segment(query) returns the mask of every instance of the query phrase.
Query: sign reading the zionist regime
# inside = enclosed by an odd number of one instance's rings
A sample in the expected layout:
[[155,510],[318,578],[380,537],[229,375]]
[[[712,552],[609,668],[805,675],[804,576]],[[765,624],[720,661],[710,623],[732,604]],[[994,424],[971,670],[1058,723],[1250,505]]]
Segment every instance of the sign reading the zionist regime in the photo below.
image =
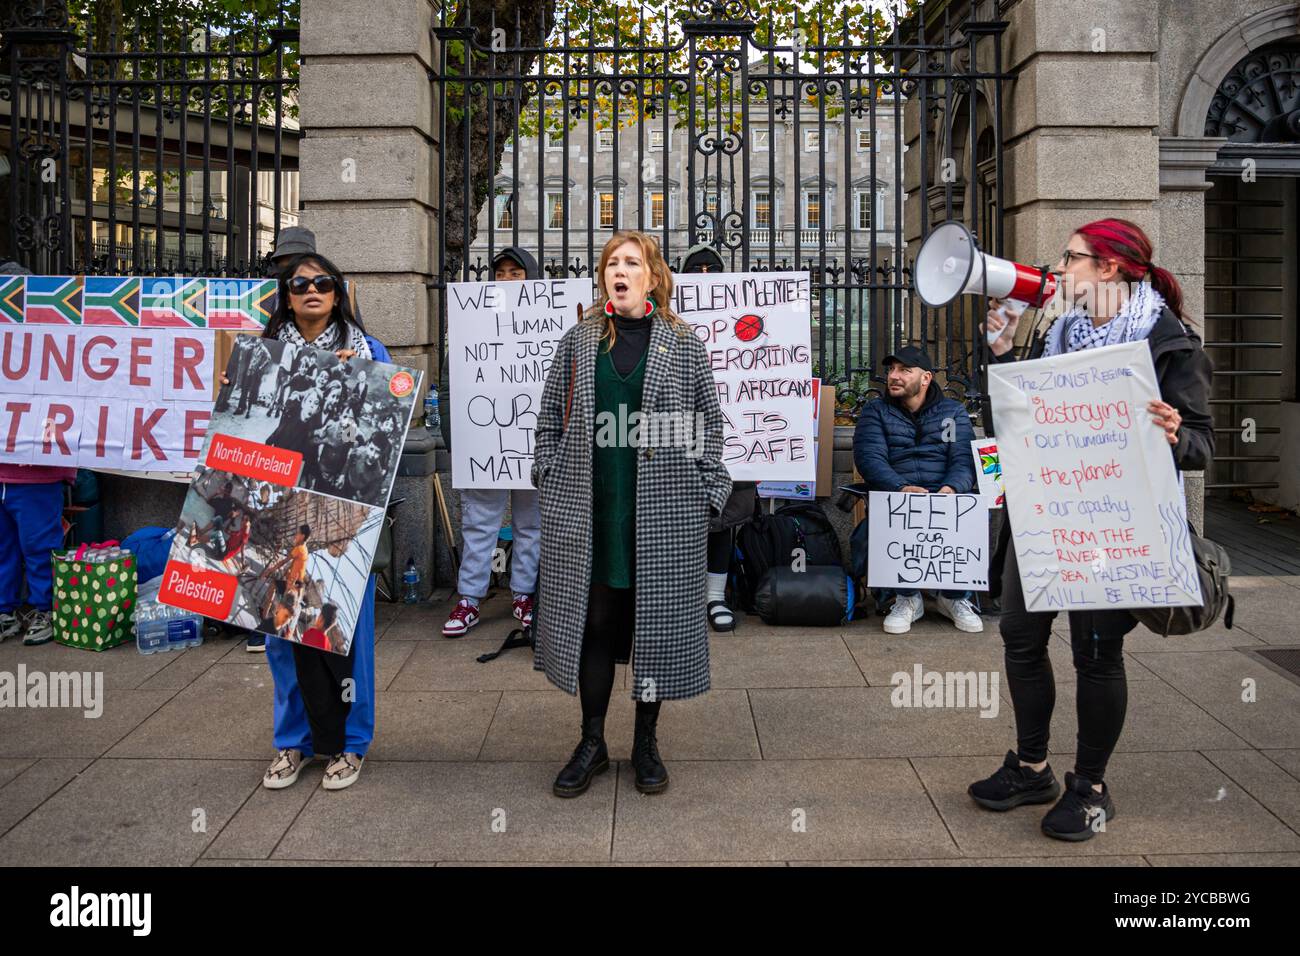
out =
[[565,331],[577,322],[578,307],[587,309],[595,297],[590,279],[529,279],[521,281],[449,283],[448,301],[449,380],[452,432],[453,488],[529,488],[537,418],[543,388],[557,344]]
[[811,354],[810,278],[808,272],[766,272],[675,275],[672,306],[706,346],[724,419],[723,459],[733,480],[813,482],[816,476],[815,435]]
[[1013,538],[1028,611],[1180,606],[1202,604],[1184,499],[1163,430],[1151,420],[1146,404],[1160,395],[1148,345],[1141,341],[1029,361],[989,366],[990,391]]
[[189,471],[196,463],[212,409],[215,330],[259,330],[265,326],[277,287],[274,279],[83,276],[0,276],[0,462],[137,471]]

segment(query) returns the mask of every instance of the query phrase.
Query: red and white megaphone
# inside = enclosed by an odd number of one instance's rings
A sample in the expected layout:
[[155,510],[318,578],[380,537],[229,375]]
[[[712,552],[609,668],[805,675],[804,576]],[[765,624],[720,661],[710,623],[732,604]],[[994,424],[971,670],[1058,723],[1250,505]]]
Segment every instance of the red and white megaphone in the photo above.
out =
[[[1022,312],[1029,305],[1041,307],[1054,296],[1057,287],[1056,277],[1045,270],[992,256],[980,251],[974,238],[963,224],[949,220],[932,230],[920,248],[913,266],[914,290],[925,305],[935,308],[945,306],[960,295],[971,294],[1003,299]],[[989,342],[996,340],[1001,333],[991,331],[987,332]],[[1000,310],[1005,320],[1006,310]]]

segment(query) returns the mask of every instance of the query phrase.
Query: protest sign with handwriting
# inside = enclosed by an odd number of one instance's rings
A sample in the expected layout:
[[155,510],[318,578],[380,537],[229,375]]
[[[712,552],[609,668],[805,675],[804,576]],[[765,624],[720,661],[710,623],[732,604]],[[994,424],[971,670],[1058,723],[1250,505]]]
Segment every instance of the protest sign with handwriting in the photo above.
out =
[[587,309],[594,299],[591,280],[574,278],[491,282],[450,283],[448,289],[449,380],[452,434],[453,488],[529,488],[537,418],[542,391],[559,339],[577,320],[577,305]]
[[989,499],[977,494],[923,494],[872,491],[869,500],[868,587],[913,590],[925,589],[987,591],[989,550],[988,517]]
[[672,308],[687,322],[706,347],[724,419],[723,461],[736,481],[814,482],[816,477],[815,435],[811,355],[810,281],[808,272],[676,274]]
[[1146,403],[1161,396],[1147,343],[1137,342],[1022,362],[989,365],[989,381],[1009,517],[1028,611],[1184,606],[1202,604],[1183,496],[1163,430],[1152,422]]

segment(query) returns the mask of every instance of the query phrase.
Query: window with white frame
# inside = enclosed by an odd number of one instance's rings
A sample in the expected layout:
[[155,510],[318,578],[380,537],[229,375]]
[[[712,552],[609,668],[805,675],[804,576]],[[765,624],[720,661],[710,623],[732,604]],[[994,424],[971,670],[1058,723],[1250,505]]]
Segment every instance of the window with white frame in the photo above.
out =
[[662,190],[648,191],[646,207],[647,211],[646,224],[649,229],[663,228],[668,214],[668,201],[667,194]]
[[773,208],[771,191],[761,190],[753,192],[753,226],[757,229],[770,229],[773,225]]
[[649,130],[648,139],[648,147],[651,149],[664,149],[665,145],[665,131],[661,128]]
[[875,197],[874,191],[868,190],[861,190],[856,193],[855,216],[855,228],[861,230],[869,230],[873,228]]
[[512,229],[514,225],[513,218],[513,193],[499,191],[495,197],[495,224],[497,229]]
[[514,150],[514,142],[513,137],[505,141],[504,148],[505,152],[510,152]]
[[616,228],[615,215],[615,197],[613,192],[600,192],[598,196],[599,208],[599,224],[601,229],[611,229]]
[[821,150],[821,143],[820,130],[804,130],[804,148],[806,152],[816,152]]
[[752,143],[754,151],[770,151],[770,129],[766,128],[755,128],[751,130]]
[[562,229],[564,225],[564,192],[558,191],[547,191],[546,195],[547,217],[546,229]]
[[596,143],[598,151],[612,151],[614,140],[614,130],[600,130],[596,132]]
[[857,143],[857,151],[872,151],[872,131],[867,129],[860,129],[856,131]]
[[564,135],[563,131],[547,131],[546,136],[546,150],[562,150],[564,142]]
[[814,189],[805,189],[803,193],[803,211],[801,228],[810,229],[831,228],[831,209],[833,205],[831,190],[827,190],[825,195]]

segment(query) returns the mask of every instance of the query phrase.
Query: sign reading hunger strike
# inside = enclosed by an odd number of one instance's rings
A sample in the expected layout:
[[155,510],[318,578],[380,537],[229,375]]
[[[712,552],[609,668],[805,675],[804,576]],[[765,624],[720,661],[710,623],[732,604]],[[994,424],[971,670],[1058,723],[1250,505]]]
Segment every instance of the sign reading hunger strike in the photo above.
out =
[[450,283],[448,287],[448,336],[452,430],[453,488],[529,488],[537,416],[543,388],[559,338],[577,321],[577,306],[588,307],[594,299],[591,279],[530,279],[521,281]]
[[1202,600],[1182,491],[1163,430],[1152,422],[1146,403],[1160,395],[1148,344],[1141,341],[1029,361],[989,366],[989,381],[1009,517],[1027,609],[1033,611],[1200,605]]
[[275,280],[168,277],[56,276],[0,276],[0,462],[139,471],[188,471],[196,463],[212,409],[214,331],[263,328],[276,287]]
[[723,459],[733,480],[815,481],[815,434],[811,356],[810,279],[807,272],[676,274],[672,306],[706,346],[724,419]]

